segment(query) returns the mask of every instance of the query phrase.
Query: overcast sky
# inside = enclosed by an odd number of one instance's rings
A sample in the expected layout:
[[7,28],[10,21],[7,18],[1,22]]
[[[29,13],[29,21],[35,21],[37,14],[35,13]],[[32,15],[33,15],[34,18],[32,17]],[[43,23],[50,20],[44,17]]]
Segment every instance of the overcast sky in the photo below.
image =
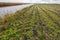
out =
[[19,2],[30,3],[60,3],[60,0],[0,0],[0,2]]

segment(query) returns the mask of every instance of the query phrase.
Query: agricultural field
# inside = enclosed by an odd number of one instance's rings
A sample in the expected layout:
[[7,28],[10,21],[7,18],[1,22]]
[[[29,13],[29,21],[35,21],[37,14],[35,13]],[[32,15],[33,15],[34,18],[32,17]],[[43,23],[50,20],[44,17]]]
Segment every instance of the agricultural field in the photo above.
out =
[[58,4],[36,4],[31,6],[18,11],[14,14],[9,15],[4,17],[5,18],[0,19],[0,40],[60,40],[60,5]]

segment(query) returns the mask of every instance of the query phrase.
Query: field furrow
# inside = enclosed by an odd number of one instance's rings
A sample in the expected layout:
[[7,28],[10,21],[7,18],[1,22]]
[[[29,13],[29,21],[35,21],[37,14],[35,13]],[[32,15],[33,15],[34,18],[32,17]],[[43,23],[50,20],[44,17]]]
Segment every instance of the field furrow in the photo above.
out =
[[[6,15],[8,16],[3,18],[0,20],[0,40],[60,40],[60,12],[59,14],[57,10],[54,10],[60,8],[59,5],[51,4],[47,5],[49,4],[36,4],[31,6],[18,11],[14,14],[11,16]],[[54,8],[54,6],[55,6],[55,7]]]

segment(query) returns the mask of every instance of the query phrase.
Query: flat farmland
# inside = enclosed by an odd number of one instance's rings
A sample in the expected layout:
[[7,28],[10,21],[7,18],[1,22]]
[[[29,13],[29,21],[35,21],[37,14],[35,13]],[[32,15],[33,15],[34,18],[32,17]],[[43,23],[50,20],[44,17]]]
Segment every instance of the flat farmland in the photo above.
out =
[[60,40],[60,4],[36,4],[31,6],[18,11],[14,14],[8,15],[1,19],[0,20],[0,40]]

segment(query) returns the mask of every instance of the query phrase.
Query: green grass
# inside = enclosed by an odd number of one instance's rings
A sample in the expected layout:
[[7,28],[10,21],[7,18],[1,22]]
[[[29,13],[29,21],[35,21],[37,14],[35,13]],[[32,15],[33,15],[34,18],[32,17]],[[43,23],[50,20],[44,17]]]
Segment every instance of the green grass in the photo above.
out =
[[0,40],[60,40],[60,13],[59,12],[60,10],[58,10],[60,7],[60,5],[50,4],[52,5],[48,4],[50,5],[46,4],[36,4],[38,5],[33,5],[31,6],[18,11],[14,14],[3,18],[1,19],[0,20]]

